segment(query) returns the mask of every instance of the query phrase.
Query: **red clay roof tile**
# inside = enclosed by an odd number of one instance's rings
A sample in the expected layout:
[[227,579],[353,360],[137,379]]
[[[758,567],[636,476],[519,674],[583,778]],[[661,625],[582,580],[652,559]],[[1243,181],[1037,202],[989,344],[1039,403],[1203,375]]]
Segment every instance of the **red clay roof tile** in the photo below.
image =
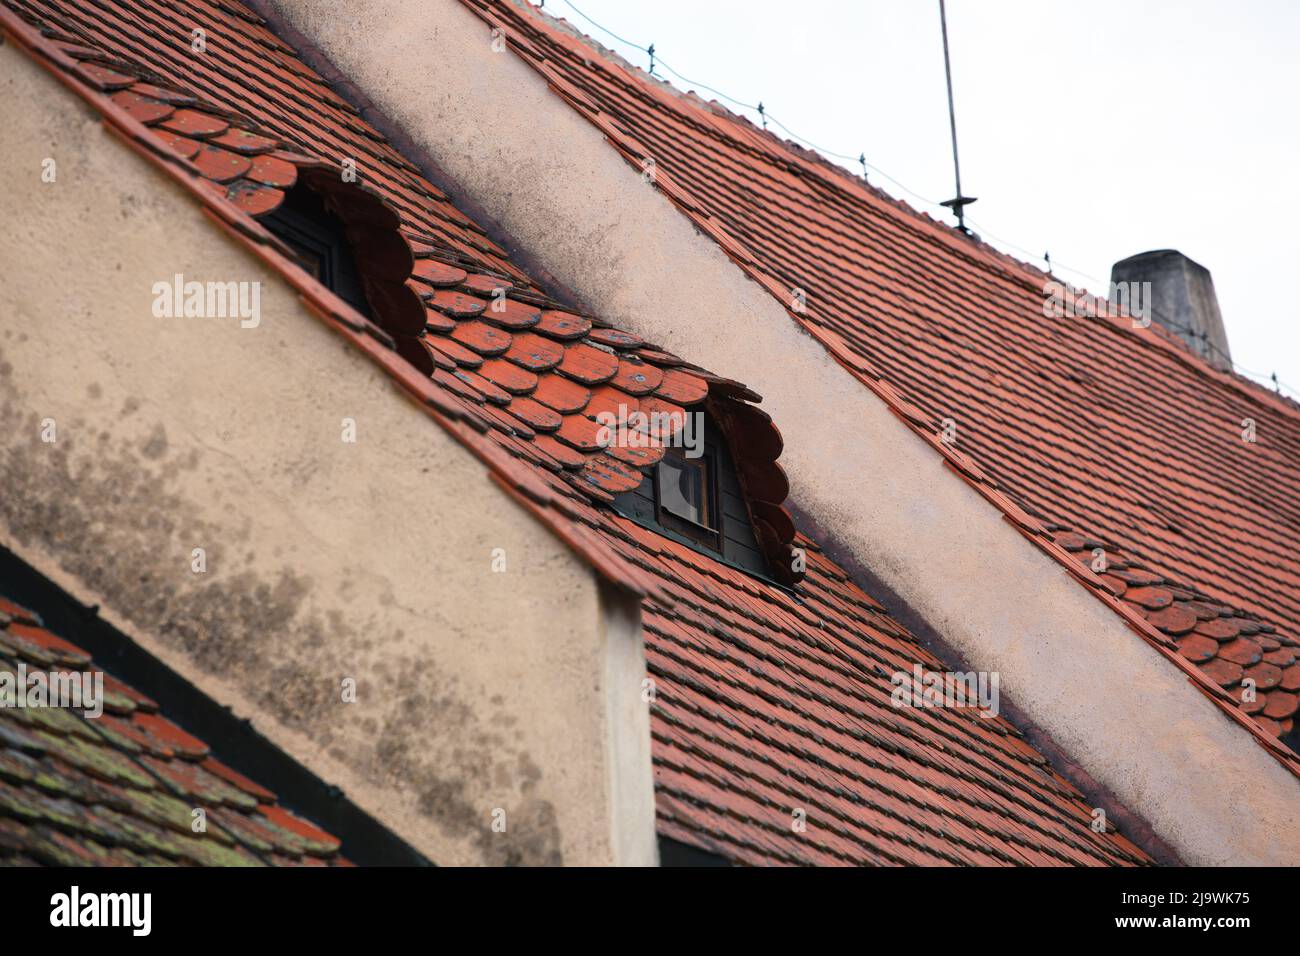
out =
[[1296,694],[1284,692],[1277,692],[1268,694],[1268,701],[1263,712],[1265,716],[1277,720],[1281,720],[1292,717],[1297,712],[1297,705],[1300,700]]
[[1242,637],[1221,646],[1219,650],[1219,657],[1245,667],[1256,663],[1262,658],[1262,650],[1258,644],[1248,638]]
[[594,455],[588,459],[583,469],[583,478],[597,485],[609,494],[616,495],[636,489],[641,483],[643,476],[638,468],[627,465],[606,453]]
[[619,349],[635,349],[644,344],[642,339],[634,334],[611,328],[595,328],[589,334],[587,340]]
[[568,340],[584,338],[591,329],[591,320],[559,310],[547,310],[543,312],[535,330],[557,340]]
[[435,309],[455,318],[467,318],[479,316],[483,313],[486,306],[484,301],[462,293],[439,289],[428,294],[426,300],[429,306]]
[[251,171],[249,177],[232,183],[228,189],[226,195],[236,207],[251,216],[258,216],[271,211],[283,201],[283,193],[273,187],[252,181]]
[[510,330],[523,330],[539,324],[542,311],[528,304],[508,299],[495,299],[482,314],[484,320]]
[[145,96],[134,90],[123,90],[112,95],[112,100],[134,118],[146,124],[154,123],[169,116],[175,111],[175,107],[167,103]]
[[525,396],[510,403],[510,409],[511,413],[524,421],[531,427],[540,432],[553,432],[560,428],[563,418],[559,413]]
[[[295,144],[307,152],[273,154],[301,174],[321,163],[311,155],[355,154],[413,254],[414,282],[475,299],[501,273],[512,277],[507,299],[541,315],[529,331],[513,334],[475,319],[402,336],[437,366],[422,373],[384,348],[336,299],[321,293],[263,238],[248,240],[302,290],[312,292],[307,303],[418,398],[439,422],[468,424],[452,431],[489,465],[498,485],[605,573],[643,596],[647,657],[657,689],[652,728],[660,832],[720,850],[739,862],[1141,864],[1150,860],[1118,834],[1092,831],[1090,807],[1002,717],[987,720],[960,709],[893,708],[889,675],[918,663],[934,671],[946,669],[806,538],[793,539],[793,526],[780,507],[789,487],[776,461],[783,443],[769,419],[745,403],[758,398],[738,383],[686,368],[684,360],[552,303],[398,154],[265,31],[249,27],[237,45],[222,50],[239,68],[228,76],[152,62],[167,85],[230,113],[181,110],[167,118],[187,136],[219,138],[239,108],[240,128]],[[612,495],[640,480],[641,467],[599,451],[598,426],[586,413],[594,395],[582,382],[602,387],[602,402],[681,415],[682,406],[709,401],[723,425],[747,431],[737,464],[758,516],[756,527],[786,555],[795,544],[808,554],[808,574],[796,594],[737,572],[716,560],[641,528],[606,507]],[[334,853],[336,843],[262,805],[262,817],[216,818],[242,856],[288,861],[294,853]],[[132,14],[97,6],[85,14],[86,39],[128,62],[158,43]],[[206,764],[206,776],[167,774],[175,786],[229,795],[250,790]],[[595,346],[635,350],[655,384],[647,393],[620,357]],[[813,825],[802,835],[788,826],[791,807],[805,808]],[[503,361],[538,375],[535,389],[501,371]],[[524,422],[562,422],[552,438]],[[485,385],[500,390],[510,404],[492,407]],[[177,0],[184,9],[211,10],[205,0]],[[23,33],[23,45],[41,57],[41,41]],[[136,14],[151,14],[156,4],[140,0]],[[278,50],[275,67],[256,51]],[[226,199],[204,192],[205,204]]]
[[[464,287],[468,290],[484,297],[491,297],[495,295],[503,295],[513,290],[514,284],[506,279],[489,275],[480,274],[468,276],[464,280]],[[521,305],[512,300],[502,300],[506,306],[514,306]]]
[[210,142],[215,145],[245,155],[253,156],[265,153],[277,148],[279,144],[276,140],[241,129],[232,129],[222,135],[214,138]]
[[242,177],[251,169],[252,160],[247,157],[206,143],[200,149],[192,160],[203,176],[214,182],[226,184]]
[[1207,663],[1201,665],[1202,671],[1221,686],[1227,687],[1237,684],[1243,676],[1243,668],[1238,664],[1217,657]]
[[589,452],[598,452],[602,447],[600,440],[601,426],[594,420],[578,415],[570,415],[564,417],[563,423],[557,433],[558,438],[578,451]]
[[81,63],[74,70],[94,86],[100,89],[111,90],[121,89],[132,85],[136,81],[133,77],[120,74],[101,65],[88,63]]
[[158,125],[165,130],[188,137],[208,139],[224,132],[229,128],[229,123],[219,117],[192,109],[180,109],[172,113]]
[[1262,691],[1274,688],[1280,681],[1282,671],[1278,666],[1262,661],[1251,665],[1244,665],[1243,681],[1248,679],[1255,681],[1256,690]]
[[425,313],[425,327],[426,331],[440,335],[448,334],[456,329],[457,321],[450,316],[428,307]]
[[[1238,635],[1241,629],[1239,624],[1230,619],[1216,617],[1212,619],[1202,619],[1195,627],[1196,632],[1207,636],[1219,641],[1229,641]],[[1197,610],[1197,618],[1202,617],[1202,613]],[[1207,607],[1205,604],[1200,607]]]
[[[751,276],[787,305],[788,288],[816,283],[805,309],[790,315],[922,433],[955,407],[963,410],[965,476],[1030,534],[1043,522],[1059,527],[1057,542],[1068,551],[1080,550],[1088,534],[1104,533],[1124,554],[1144,554],[1152,567],[1112,572],[1130,587],[1122,600],[1154,612],[1182,599],[1158,586],[1167,573],[1218,607],[1241,606],[1256,620],[1273,619],[1293,639],[1300,636],[1300,524],[1290,503],[1300,499],[1300,408],[1238,377],[1211,368],[1156,327],[1135,331],[1128,322],[1104,318],[1043,322],[1044,274],[931,220],[816,156],[690,94],[681,95],[626,65],[558,20],[525,5],[462,1],[531,56],[525,58],[572,107],[600,129],[614,148],[634,163],[647,154],[656,157],[657,186]],[[1103,416],[1089,413],[1100,387],[1126,400]],[[1250,446],[1240,441],[1239,421],[1248,415],[1269,437]],[[1294,772],[1300,773],[1300,759],[1270,748]],[[1185,614],[1173,611],[1160,619],[1181,629]],[[1218,681],[1232,672],[1221,664],[1209,672]],[[1021,506],[991,488],[1012,490]],[[961,460],[952,450],[936,446],[953,463]],[[1080,531],[1068,544],[1059,535]]]
[[657,367],[636,359],[624,357],[619,359],[618,370],[611,381],[614,386],[630,395],[639,396],[648,394],[656,390],[662,382],[665,372]]
[[584,385],[596,385],[610,380],[618,370],[618,359],[609,353],[590,345],[584,343],[566,346],[564,357],[558,368],[559,373]]
[[530,333],[514,335],[512,348],[506,354],[506,358],[526,369],[539,372],[554,368],[564,359],[564,347],[557,342],[551,341]]
[[592,396],[591,390],[575,382],[554,373],[546,373],[539,376],[538,385],[532,397],[564,415],[569,415],[585,410]]
[[499,358],[485,361],[481,368],[481,374],[509,392],[519,395],[527,395],[535,391],[539,384],[539,376],[504,359]]
[[654,393],[660,397],[684,405],[690,405],[702,401],[708,392],[707,382],[697,376],[675,369],[669,369],[663,373],[662,379]]
[[[115,696],[119,704],[96,719],[73,709],[0,707],[0,866],[22,858],[49,865],[276,865],[263,848],[237,847],[232,834],[270,810],[286,829],[315,835],[296,842],[320,864],[338,865],[339,841],[274,805],[275,795],[210,757],[206,744],[167,719],[144,708],[153,702],[105,674],[105,691]],[[35,616],[6,599],[0,601],[0,671],[13,674],[17,666],[98,671],[87,652],[42,627]],[[192,831],[193,809],[208,812],[208,828],[202,833]],[[57,651],[58,660],[41,649]]]
[[1211,659],[1216,655],[1218,647],[1214,640],[1195,634],[1190,634],[1179,640],[1178,645],[1180,653],[1188,659],[1195,663],[1203,663]]
[[295,183],[297,176],[297,167],[278,156],[264,155],[255,156],[246,177],[256,183],[274,187],[289,188]]
[[437,287],[453,288],[466,282],[468,274],[464,269],[449,265],[433,259],[423,258],[416,261],[413,271],[413,275],[424,280]]
[[1196,623],[1196,616],[1192,611],[1180,606],[1170,606],[1157,611],[1150,611],[1146,613],[1146,620],[1155,627],[1168,634],[1175,635],[1185,634],[1193,630]]
[[456,341],[483,356],[495,356],[505,353],[510,347],[512,340],[510,334],[477,320],[468,320],[458,323],[451,333],[451,337]]

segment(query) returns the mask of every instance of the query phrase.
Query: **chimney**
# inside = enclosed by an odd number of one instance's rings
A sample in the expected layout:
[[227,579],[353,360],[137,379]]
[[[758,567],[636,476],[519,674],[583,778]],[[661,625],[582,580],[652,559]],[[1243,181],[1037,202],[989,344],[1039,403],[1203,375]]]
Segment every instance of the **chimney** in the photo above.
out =
[[[1220,369],[1231,369],[1229,347],[1210,271],[1176,250],[1158,250],[1138,254],[1115,263],[1111,273],[1111,298],[1123,301],[1145,301],[1149,307],[1151,320],[1178,336],[1187,347]],[[1135,283],[1150,283],[1149,293],[1129,284],[1116,296],[1117,285]]]

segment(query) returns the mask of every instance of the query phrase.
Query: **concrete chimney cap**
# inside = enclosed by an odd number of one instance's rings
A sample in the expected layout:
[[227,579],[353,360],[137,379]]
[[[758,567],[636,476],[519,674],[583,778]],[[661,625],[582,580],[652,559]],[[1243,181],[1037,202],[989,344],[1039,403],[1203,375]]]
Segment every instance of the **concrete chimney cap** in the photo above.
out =
[[1208,269],[1188,256],[1175,249],[1159,249],[1147,251],[1130,256],[1113,264],[1115,268],[1141,263],[1153,263],[1159,260],[1169,258],[1175,258],[1197,269],[1208,273]]

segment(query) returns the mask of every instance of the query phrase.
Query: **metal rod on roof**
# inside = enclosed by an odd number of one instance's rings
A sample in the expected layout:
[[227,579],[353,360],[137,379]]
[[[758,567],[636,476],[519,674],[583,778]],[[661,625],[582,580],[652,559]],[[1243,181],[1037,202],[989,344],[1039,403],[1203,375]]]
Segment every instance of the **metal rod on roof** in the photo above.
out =
[[944,206],[951,208],[957,217],[958,227],[962,232],[970,233],[964,224],[964,206],[976,201],[976,197],[966,197],[962,194],[958,153],[958,146],[952,85],[952,78],[946,22],[945,0],[939,0],[948,101],[955,176],[956,194],[954,198],[940,203]]

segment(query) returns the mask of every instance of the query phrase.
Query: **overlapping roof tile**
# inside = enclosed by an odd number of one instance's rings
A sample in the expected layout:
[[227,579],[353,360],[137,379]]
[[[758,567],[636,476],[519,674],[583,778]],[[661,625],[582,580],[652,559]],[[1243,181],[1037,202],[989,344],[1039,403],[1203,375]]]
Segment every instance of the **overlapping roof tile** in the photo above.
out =
[[[463,0],[634,166],[653,156],[658,187],[847,368],[919,432],[933,436],[946,418],[959,423],[957,447],[934,442],[937,452],[1062,563],[1074,563],[1051,537],[1067,529],[1071,534],[1104,541],[1232,617],[1248,614],[1260,628],[1275,627],[1264,642],[1283,660],[1300,635],[1300,407],[1237,376],[1213,368],[1156,325],[1136,329],[1130,320],[1105,313],[1050,320],[1044,316],[1046,274],[944,226],[796,145],[757,128],[717,104],[650,78],[565,23],[519,2]],[[1236,663],[1193,639],[1190,656],[1163,646],[1164,628],[1180,614],[1152,618],[1142,636],[1202,671],[1195,681],[1204,691],[1233,686]],[[1238,693],[1214,694],[1234,715],[1253,714],[1247,728],[1295,773],[1300,763],[1293,751],[1272,743],[1294,727],[1291,715],[1273,717]],[[806,308],[789,310],[791,288],[806,292]],[[1083,566],[1089,585],[1109,599],[1109,591]],[[1255,426],[1256,442],[1242,441],[1248,418]],[[1272,713],[1284,715],[1290,702],[1280,698]]]
[[1055,541],[1097,572],[1107,590],[1137,611],[1166,638],[1169,647],[1200,668],[1222,691],[1215,695],[1246,712],[1273,737],[1291,732],[1300,699],[1300,643],[1246,611],[1227,607],[1198,590],[1169,581],[1135,561],[1126,559],[1120,550],[1066,531],[1057,535]]
[[[185,93],[241,131],[282,142],[299,170],[323,156],[355,156],[368,186],[400,217],[400,233],[415,255],[406,283],[427,311],[423,334],[392,326],[380,332],[336,297],[320,292],[244,211],[230,212],[230,186],[194,190],[217,218],[297,287],[316,313],[391,374],[416,401],[486,463],[498,484],[606,575],[642,595],[648,669],[656,685],[652,730],[659,832],[745,863],[1018,864],[1116,865],[1149,863],[1145,853],[1113,830],[1094,831],[1092,808],[1003,717],[985,717],[968,708],[893,707],[891,675],[913,669],[948,670],[808,539],[796,534],[781,506],[788,487],[778,465],[781,437],[748,389],[551,300],[482,233],[245,9],[229,2],[128,0],[113,5],[52,0],[5,0],[4,28],[56,72],[70,68],[47,53],[49,43],[73,43],[113,62],[118,90],[143,82]],[[744,436],[741,471],[748,469],[751,508],[760,539],[806,550],[807,575],[794,591],[762,580],[623,518],[607,505],[654,462],[598,447],[587,411],[594,406],[670,411],[706,402],[732,435]],[[185,45],[194,24],[221,34],[210,58],[195,60]],[[78,75],[79,92],[103,110],[103,77]],[[194,187],[199,169],[168,170]],[[797,810],[804,813],[805,828],[791,826]]]
[[[338,839],[277,805],[275,795],[213,757],[207,745],[161,714],[155,701],[104,673],[103,714],[92,718],[83,710],[53,706],[19,706],[17,696],[27,690],[17,685],[0,711],[0,866],[264,866],[345,865]],[[86,650],[46,629],[36,614],[0,596],[0,673],[13,676],[34,673],[101,673]],[[196,809],[204,810],[203,825],[196,830]]]

